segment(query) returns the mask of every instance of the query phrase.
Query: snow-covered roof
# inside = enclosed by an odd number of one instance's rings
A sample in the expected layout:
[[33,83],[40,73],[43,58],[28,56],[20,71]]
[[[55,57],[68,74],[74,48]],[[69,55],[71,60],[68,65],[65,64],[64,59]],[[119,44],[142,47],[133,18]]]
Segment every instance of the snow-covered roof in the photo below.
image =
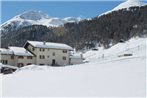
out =
[[9,54],[13,54],[13,51],[9,49],[0,48],[0,54],[8,55]]
[[57,49],[61,49],[72,50],[74,49],[70,46],[65,44],[58,43],[46,42],[32,41],[27,41],[27,42],[35,47],[42,48],[46,48]]
[[31,53],[24,48],[20,47],[9,47],[9,49],[13,51],[14,55],[21,56],[33,56]]

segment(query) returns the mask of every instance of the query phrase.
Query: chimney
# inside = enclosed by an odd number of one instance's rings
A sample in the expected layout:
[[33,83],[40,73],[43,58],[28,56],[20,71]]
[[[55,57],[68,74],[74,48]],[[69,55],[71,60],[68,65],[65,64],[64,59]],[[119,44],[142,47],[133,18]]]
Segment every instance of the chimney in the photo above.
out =
[[43,45],[46,45],[46,41],[45,42],[44,40]]

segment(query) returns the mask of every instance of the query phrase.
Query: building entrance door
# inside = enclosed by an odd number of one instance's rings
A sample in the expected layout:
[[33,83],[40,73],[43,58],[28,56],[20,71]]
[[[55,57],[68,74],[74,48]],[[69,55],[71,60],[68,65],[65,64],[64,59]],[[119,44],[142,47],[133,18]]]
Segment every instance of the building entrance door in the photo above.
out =
[[52,65],[55,65],[56,62],[54,58],[52,61]]

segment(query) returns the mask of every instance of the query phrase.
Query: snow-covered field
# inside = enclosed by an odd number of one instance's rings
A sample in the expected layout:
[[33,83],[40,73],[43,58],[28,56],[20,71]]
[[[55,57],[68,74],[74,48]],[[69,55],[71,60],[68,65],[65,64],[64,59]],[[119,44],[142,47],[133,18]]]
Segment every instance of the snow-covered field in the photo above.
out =
[[0,73],[0,98],[2,97],[2,75]]
[[[47,66],[41,67],[36,67],[36,65],[32,65],[29,67],[25,67],[13,74],[3,76],[2,83],[3,81],[2,89],[2,93],[3,97],[143,97],[145,98],[146,94],[146,42],[146,38],[140,38],[136,39],[132,39],[125,43],[120,43],[116,45],[109,49],[105,50],[101,48],[99,51],[89,51],[85,53],[86,60],[90,62],[88,63],[77,65],[62,67],[51,67]],[[130,53],[134,56],[126,57],[118,57],[118,56],[126,53]],[[105,57],[101,57],[103,53]]]

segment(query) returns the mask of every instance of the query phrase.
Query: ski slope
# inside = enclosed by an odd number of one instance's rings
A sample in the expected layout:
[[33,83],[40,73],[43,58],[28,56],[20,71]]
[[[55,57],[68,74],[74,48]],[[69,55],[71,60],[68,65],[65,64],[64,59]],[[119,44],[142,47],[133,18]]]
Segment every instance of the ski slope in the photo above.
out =
[[[100,51],[89,51],[85,54],[86,60],[89,60],[89,63],[82,64],[78,65],[62,67],[56,67],[42,66],[44,67],[33,65],[22,68],[13,74],[3,76],[2,83],[3,81],[3,88],[2,86],[3,93],[3,97],[143,97],[145,98],[146,94],[146,42],[146,38],[134,38],[125,43],[120,43],[107,50],[101,48]],[[126,57],[118,57],[117,55],[123,54],[124,53],[132,53],[133,55],[134,56]],[[105,55],[104,58],[99,58],[100,53]],[[89,56],[90,54],[94,54],[90,57]],[[138,48],[136,47],[141,46]]]
[[146,46],[147,45],[146,42],[147,38],[133,38],[123,43],[119,43],[115,45],[108,49],[103,49],[103,47],[98,47],[98,49],[99,51],[92,50],[88,51],[84,54],[84,58],[86,58],[86,61],[93,61],[98,60],[102,61],[106,60],[119,59],[119,55],[120,56],[124,54],[133,54],[133,57],[138,57],[145,56]]

